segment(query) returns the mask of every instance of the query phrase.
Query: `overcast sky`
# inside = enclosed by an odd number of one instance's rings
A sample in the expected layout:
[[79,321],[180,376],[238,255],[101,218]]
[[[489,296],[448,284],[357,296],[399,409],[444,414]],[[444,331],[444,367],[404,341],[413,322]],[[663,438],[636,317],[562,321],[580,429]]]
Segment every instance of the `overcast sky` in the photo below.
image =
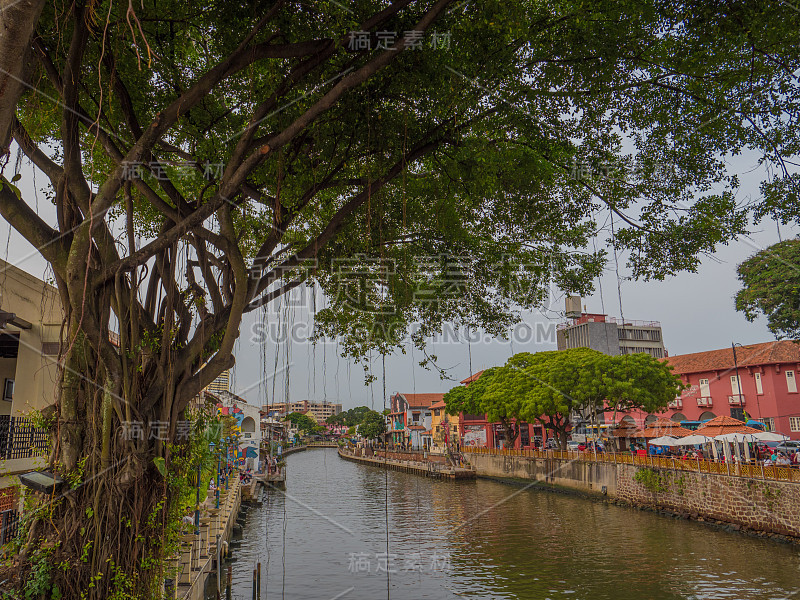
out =
[[[340,357],[338,344],[334,342],[313,344],[302,340],[313,326],[311,294],[306,290],[303,298],[296,298],[297,306],[261,315],[246,316],[235,353],[237,362],[232,379],[232,390],[257,405],[286,399],[292,400],[339,401],[347,408],[363,405],[379,408],[384,405],[382,364],[379,356],[373,356],[371,371],[378,379],[367,387],[363,367]],[[738,264],[759,250],[778,241],[777,226],[772,222],[764,222],[752,236],[726,247],[720,247],[713,257],[704,259],[697,274],[685,273],[661,282],[640,282],[627,280],[624,257],[620,257],[620,283],[622,308],[626,320],[653,320],[662,323],[664,344],[671,356],[726,347],[733,341],[745,344],[773,340],[763,318],[750,324],[734,309],[733,298],[739,288],[735,270]],[[499,341],[473,332],[473,342],[467,343],[462,336],[433,341],[430,350],[451,379],[442,379],[438,371],[422,369],[418,364],[423,357],[417,352],[385,357],[385,383],[387,392],[445,392],[472,373],[491,366],[503,364],[514,352],[556,349],[552,325],[558,322],[564,310],[564,297],[556,294],[544,314],[524,314],[525,325],[517,330],[516,341]],[[45,277],[46,264],[27,242],[0,220],[0,256],[37,277]],[[589,312],[602,312],[620,318],[620,298],[613,259],[593,296],[582,300]],[[54,209],[41,190],[46,180],[40,173],[34,186],[31,168],[23,166],[21,188],[26,198],[35,197],[38,212],[50,223],[54,223]],[[760,176],[749,164],[741,163],[738,169],[744,182],[740,197],[756,193]],[[276,340],[273,332],[288,324],[296,331],[292,341]],[[795,236],[796,232],[783,227],[781,231],[783,238]],[[325,300],[316,298],[318,309]],[[34,187],[40,188],[34,197]]]

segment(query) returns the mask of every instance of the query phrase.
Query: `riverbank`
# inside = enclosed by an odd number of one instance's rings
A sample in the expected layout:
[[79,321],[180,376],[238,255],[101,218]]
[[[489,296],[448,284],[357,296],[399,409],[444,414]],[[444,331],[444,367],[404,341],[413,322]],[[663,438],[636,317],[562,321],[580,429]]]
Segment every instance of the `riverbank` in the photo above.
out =
[[800,542],[800,482],[760,479],[725,473],[709,473],[662,466],[593,461],[582,458],[535,457],[484,452],[465,452],[466,457],[475,468],[477,476],[506,482],[517,481],[526,486],[532,481],[542,485],[589,495],[612,503],[631,506],[682,518],[714,523],[733,530]]
[[339,448],[338,454],[341,458],[362,464],[428,477],[461,480],[475,479],[476,475],[474,470],[470,469],[450,467],[440,462],[426,461],[428,462],[395,459],[382,457],[370,457],[357,455]]
[[179,554],[172,561],[172,568],[177,575],[167,586],[165,593],[166,598],[185,600],[203,600],[207,579],[214,568],[219,566],[221,557],[226,553],[222,550],[231,539],[235,522],[241,506],[242,496],[242,486],[238,477],[232,477],[229,489],[220,489],[220,507],[209,510],[209,516],[200,518],[199,532],[192,532],[183,536]]

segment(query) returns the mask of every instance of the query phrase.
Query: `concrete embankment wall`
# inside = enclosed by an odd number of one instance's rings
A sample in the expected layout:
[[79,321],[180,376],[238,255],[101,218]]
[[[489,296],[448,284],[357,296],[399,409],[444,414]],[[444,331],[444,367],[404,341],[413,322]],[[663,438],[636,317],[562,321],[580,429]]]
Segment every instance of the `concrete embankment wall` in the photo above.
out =
[[282,450],[282,456],[287,456],[287,455],[307,450],[307,446],[303,445],[304,446],[296,446],[287,448]]
[[[720,521],[731,524],[736,529],[741,528],[800,539],[800,483],[665,468],[562,459],[466,453],[468,459],[480,477],[537,481],[586,493],[606,495],[624,503],[671,511],[689,518]],[[645,471],[637,481],[636,474],[640,471]]]
[[378,450],[374,452],[375,456],[397,460],[423,462],[430,462],[442,464],[448,464],[447,456],[441,454],[428,453],[409,451],[388,451]]
[[617,487],[617,475],[614,463],[593,463],[551,458],[533,458],[517,456],[465,453],[465,456],[475,468],[478,476],[505,479],[514,478],[538,481],[584,492],[604,493],[615,498]]

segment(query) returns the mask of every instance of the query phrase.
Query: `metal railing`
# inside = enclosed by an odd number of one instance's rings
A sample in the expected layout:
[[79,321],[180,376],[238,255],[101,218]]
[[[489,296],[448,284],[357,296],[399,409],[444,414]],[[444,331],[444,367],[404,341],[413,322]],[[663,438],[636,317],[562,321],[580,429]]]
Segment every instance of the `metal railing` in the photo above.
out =
[[501,456],[512,456],[532,458],[569,460],[574,461],[603,463],[626,464],[637,466],[724,475],[760,479],[794,482],[800,482],[800,468],[785,466],[766,466],[762,464],[740,464],[733,462],[724,462],[695,458],[668,457],[648,455],[634,455],[628,452],[613,452],[595,453],[588,451],[533,450],[474,448],[462,448],[464,453],[468,453]]
[[19,517],[19,512],[15,509],[0,511],[0,545],[4,545],[12,540],[16,537],[18,531]]
[[27,458],[45,455],[49,448],[49,436],[47,431],[34,426],[32,420],[26,417],[14,417],[7,415],[0,415],[0,460]]

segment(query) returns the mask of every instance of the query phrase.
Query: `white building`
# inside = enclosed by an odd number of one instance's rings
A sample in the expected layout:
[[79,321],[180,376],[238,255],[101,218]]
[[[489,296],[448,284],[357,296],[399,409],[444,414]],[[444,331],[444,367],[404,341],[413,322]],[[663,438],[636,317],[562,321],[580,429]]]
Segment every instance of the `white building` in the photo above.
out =
[[247,403],[244,399],[228,391],[222,391],[215,393],[206,392],[207,395],[219,400],[219,404],[223,410],[223,414],[229,414],[236,419],[241,433],[239,444],[239,448],[246,457],[246,465],[256,470],[258,465],[257,461],[261,461],[261,445],[262,437],[260,408]]

